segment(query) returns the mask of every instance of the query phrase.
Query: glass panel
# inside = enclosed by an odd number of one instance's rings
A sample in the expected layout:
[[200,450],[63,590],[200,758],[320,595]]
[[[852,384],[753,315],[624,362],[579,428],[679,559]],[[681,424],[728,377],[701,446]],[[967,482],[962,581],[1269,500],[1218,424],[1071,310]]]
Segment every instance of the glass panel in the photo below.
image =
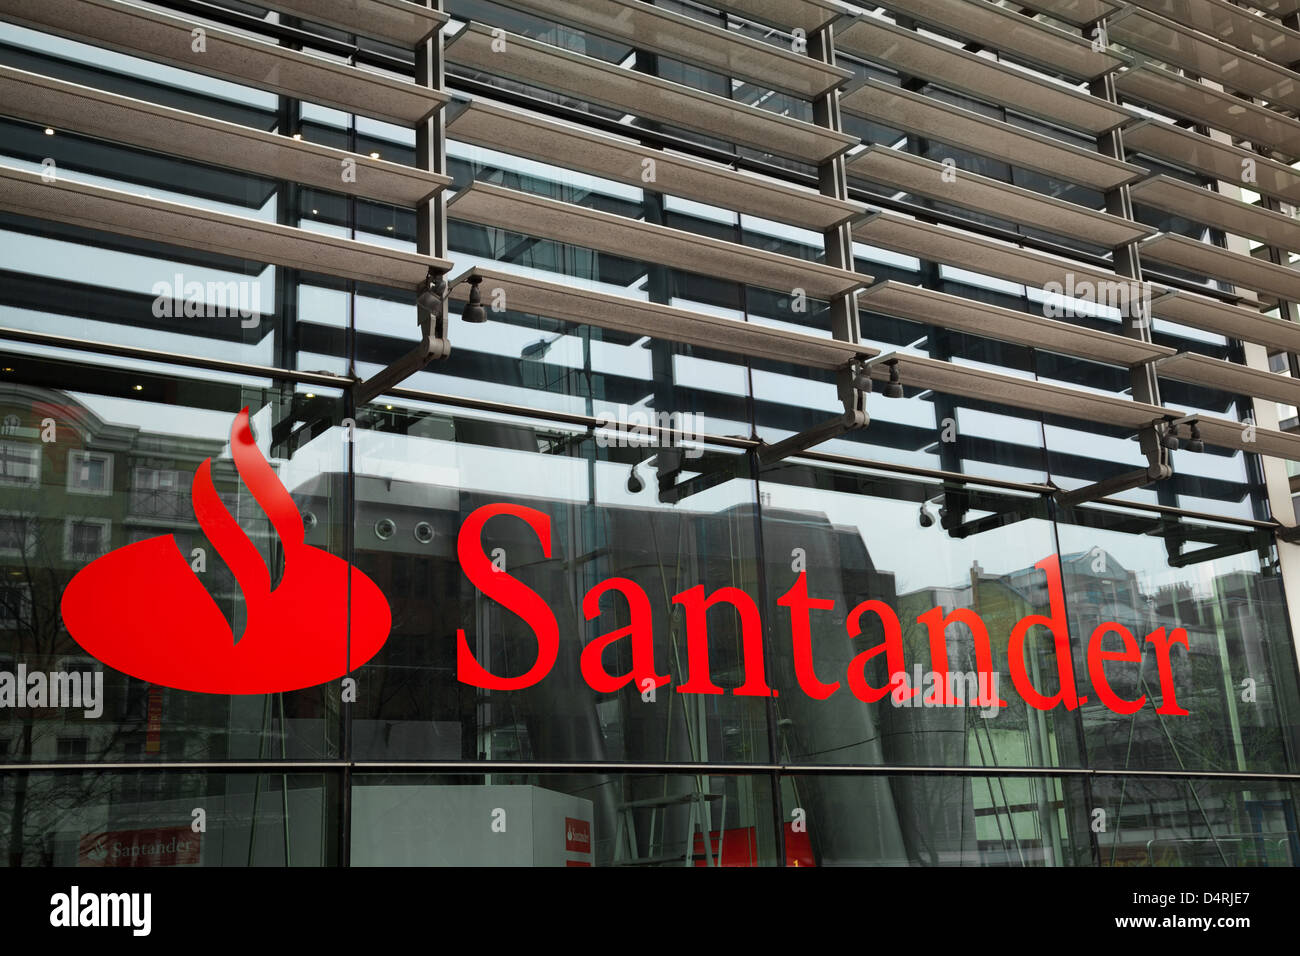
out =
[[[710,448],[683,448],[679,482],[703,475],[700,491],[673,505],[657,501],[658,468],[669,472],[674,449],[608,446],[580,429],[406,401],[399,406],[372,406],[359,418],[356,447],[356,564],[390,596],[394,636],[360,674],[352,737],[357,759],[603,760],[751,762],[769,757],[766,700],[738,692],[751,676],[745,648],[763,635],[737,618],[754,607],[757,581],[753,491],[742,455]],[[681,610],[683,592],[725,588],[746,592],[708,612],[708,670],[717,692],[694,667]],[[655,687],[639,646],[653,649],[654,676],[672,679]],[[492,687],[492,677],[521,679],[513,688]],[[596,642],[631,626],[639,633]],[[507,592],[514,580],[534,594]],[[704,691],[679,692],[689,679]]]
[[[0,773],[0,846],[7,866],[107,867],[336,866],[338,861],[339,781],[335,775],[298,773],[269,775],[210,772],[119,771],[33,771],[21,773]],[[80,757],[81,747],[68,746],[67,758]]]
[[1098,509],[1069,513],[1059,526],[1065,585],[1079,679],[1087,673],[1100,693],[1100,674],[1117,699],[1148,702],[1127,716],[1122,711],[1132,704],[1104,706],[1097,699],[1081,708],[1090,766],[1124,769],[1277,772],[1295,771],[1300,734],[1297,728],[1297,665],[1275,556],[1267,533]]
[[[1018,667],[1011,667],[1007,638],[1025,617],[1054,614],[1045,573],[1036,566],[1055,553],[1053,536],[1039,499],[934,485],[850,468],[785,465],[766,470],[762,476],[764,554],[768,566],[767,607],[779,652],[775,681],[781,762],[950,766],[1052,766],[1079,762],[1080,726],[1064,708],[1029,706],[1019,682],[1026,681],[1048,696],[1059,682],[1053,644],[1042,628],[1031,629]],[[941,695],[932,674],[954,674],[962,686]],[[947,621],[943,641],[930,635],[940,616]],[[901,678],[911,692],[890,693]]]
[[352,864],[362,866],[772,866],[779,859],[773,817],[771,783],[766,776],[625,775],[612,770],[604,774],[506,774],[443,776],[428,774],[363,774],[356,777],[352,803]]
[[981,866],[1037,867],[1052,866],[1295,866],[1300,858],[1293,783],[1281,781],[1205,780],[1115,776],[1073,777],[1035,776],[891,776],[803,775],[782,777],[782,800],[787,827],[803,827],[809,865]]
[[[0,416],[13,423],[5,440],[19,466],[0,497],[0,573],[5,583],[0,629],[0,729],[6,762],[325,758],[336,756],[341,704],[336,681],[276,695],[250,693],[239,673],[259,667],[245,656],[191,660],[187,668],[154,654],[158,671],[141,672],[130,650],[140,639],[230,642],[240,655],[314,632],[301,615],[283,617],[281,599],[259,597],[257,566],[277,588],[293,582],[289,552],[231,457],[230,438],[237,414],[247,407],[257,454],[271,462],[272,480],[284,486],[304,527],[306,552],[339,554],[345,541],[340,476],[346,460],[339,395],[283,389],[226,376],[178,377],[159,367],[100,369],[92,376],[73,364],[24,355],[0,381]],[[338,601],[346,599],[347,586],[329,587],[341,565],[309,557],[303,573]],[[225,529],[210,509],[200,524],[197,498],[208,461],[212,494],[234,527]],[[87,495],[84,479],[86,464],[98,462],[106,485]],[[340,616],[337,674],[345,674],[345,613]],[[210,685],[211,672],[225,666],[228,675]],[[95,656],[78,642],[91,641]]]

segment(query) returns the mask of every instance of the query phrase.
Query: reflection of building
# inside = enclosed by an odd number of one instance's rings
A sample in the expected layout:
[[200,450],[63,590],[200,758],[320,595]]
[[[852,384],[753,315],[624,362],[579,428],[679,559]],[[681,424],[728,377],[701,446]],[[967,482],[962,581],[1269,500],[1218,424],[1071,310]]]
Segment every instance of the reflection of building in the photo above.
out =
[[[1258,755],[1286,750],[1291,729],[1260,726],[1275,673],[1289,664],[1271,659],[1264,635],[1277,626],[1279,606],[1266,607],[1268,590],[1256,572],[1235,571],[1213,577],[1203,591],[1184,583],[1147,591],[1140,576],[1100,548],[1060,556],[1076,686],[1082,695],[1091,682],[1085,653],[1094,630],[1113,622],[1127,628],[1139,642],[1156,627],[1186,629],[1189,647],[1172,654],[1178,701],[1194,715],[1186,720],[1160,720],[1151,714],[1162,699],[1153,655],[1146,649],[1140,668],[1111,664],[1105,669],[1110,688],[1123,700],[1147,699],[1146,705],[1130,718],[1112,713],[1093,696],[1076,713],[1088,752],[1079,755],[1085,766],[1150,771],[1194,754],[1199,765],[1226,771],[1247,769],[1246,750]],[[1077,732],[1058,712],[1046,721],[1019,705],[1006,668],[1006,636],[1021,617],[1047,610],[1047,577],[1036,568],[991,575],[974,564],[969,587],[929,589],[900,596],[900,606],[919,612],[935,606],[975,608],[988,628],[1002,687],[1012,711],[986,723],[964,714],[964,735],[973,742],[969,761],[990,767],[1052,764],[1077,745]],[[1086,840],[1071,846],[1066,841],[1083,831],[1066,823],[1080,808],[1071,806],[1072,789],[1059,780],[1003,779],[998,786],[976,787],[967,795],[979,834],[980,852],[1007,863],[1028,855],[1035,860],[1086,857],[1091,852]],[[1116,859],[1152,863],[1159,846],[1174,834],[1198,832],[1211,817],[1229,820],[1238,833],[1227,833],[1215,851],[1248,856],[1257,848],[1250,813],[1236,798],[1159,796],[1158,789],[1144,796],[1137,791],[1112,812],[1124,824],[1106,846]],[[1035,684],[1049,694],[1059,685],[1049,641],[1027,643]],[[973,636],[963,623],[948,630],[949,654],[953,669],[973,669]],[[1176,839],[1160,853],[1194,852],[1194,859],[1205,864],[1217,838],[1210,833],[1193,848]],[[918,627],[912,644],[928,655],[928,632]],[[1008,857],[1008,836],[1015,835],[1015,856]],[[1293,858],[1290,842],[1284,842],[1285,858]],[[1249,683],[1249,705],[1240,699],[1247,687]],[[1113,641],[1106,650],[1124,650]]]
[[[0,670],[103,673],[102,715],[89,719],[82,708],[13,708],[0,713],[0,753],[5,760],[38,763],[207,760],[255,754],[267,729],[258,713],[255,723],[230,699],[153,687],[112,670],[85,654],[63,629],[59,609],[64,586],[83,567],[112,550],[156,536],[172,535],[182,555],[203,567],[204,584],[232,620],[238,622],[243,609],[238,587],[198,526],[190,500],[190,482],[201,461],[212,457],[214,478],[226,507],[241,520],[249,535],[267,546],[267,528],[223,453],[227,442],[117,425],[105,420],[68,393],[6,385],[0,392],[0,411],[6,424],[0,440],[0,502]],[[137,810],[115,811],[104,825],[109,828],[156,822],[144,807],[174,795],[183,778],[133,780],[125,790],[105,774],[87,773],[56,777],[33,777],[30,783],[0,776],[0,813],[29,814],[23,848],[12,839],[8,853],[30,863],[48,859],[51,840],[76,843],[75,834],[45,832],[42,814],[52,807],[80,800],[93,804],[108,797],[141,801]]]
[[[867,10],[826,0],[694,2],[495,0],[191,1],[49,0],[0,8],[0,666],[92,666],[59,629],[59,596],[70,577],[107,550],[171,535],[238,636],[247,631],[245,596],[193,517],[188,484],[199,461],[216,457],[219,490],[275,580],[284,551],[222,455],[230,417],[249,407],[261,446],[296,499],[311,544],[374,578],[393,613],[384,650],[342,681],[268,696],[182,694],[110,673],[106,715],[0,712],[0,834],[13,862],[105,860],[118,845],[162,865],[189,865],[177,843],[194,809],[209,811],[202,864],[447,861],[447,842],[481,863],[531,858],[485,841],[498,796],[551,794],[589,810],[594,862],[1081,864],[1293,861],[1300,677],[1280,574],[1300,575],[1299,548],[1277,543],[1300,445],[1295,423],[1298,286],[1285,248],[1252,245],[1232,228],[1286,235],[1277,214],[1300,193],[1300,123],[1271,94],[1221,55],[1288,28],[1207,0],[1248,35],[1201,36],[1189,25],[1177,50],[1160,48],[1138,10],[1084,23],[1095,0],[903,0]],[[1011,625],[1047,601],[1034,560],[1063,550],[1075,674],[1089,687],[1084,642],[1099,625],[1185,628],[1171,678],[1190,716],[1120,715],[1091,698],[1076,710],[902,708],[866,699],[888,679],[884,616],[851,633],[844,612],[874,599],[898,611],[909,660],[928,660],[919,613],[976,608],[1002,656]],[[539,510],[551,523],[550,553],[520,521],[493,521],[482,544],[548,608],[561,647],[547,677],[530,687],[490,690],[458,680],[459,642],[494,675],[525,673],[538,643],[522,618],[468,579],[454,544],[468,514],[499,501]],[[596,440],[604,408],[702,423],[702,458]],[[729,593],[706,613],[711,694],[677,694],[692,648],[678,593]],[[309,648],[341,595],[316,579],[283,630]],[[1158,663],[1108,665],[1119,696],[1167,695]],[[802,566],[809,576],[811,661],[796,655],[788,591]],[[674,681],[654,694],[616,681],[634,667],[636,636]],[[750,671],[756,629],[772,697],[734,693]],[[1036,635],[1026,664],[1036,684],[1051,683],[1056,661]],[[1125,314],[1133,276],[1157,286],[1142,315]],[[953,627],[952,664],[970,670],[973,635]],[[1236,199],[1242,159],[1262,174]]]

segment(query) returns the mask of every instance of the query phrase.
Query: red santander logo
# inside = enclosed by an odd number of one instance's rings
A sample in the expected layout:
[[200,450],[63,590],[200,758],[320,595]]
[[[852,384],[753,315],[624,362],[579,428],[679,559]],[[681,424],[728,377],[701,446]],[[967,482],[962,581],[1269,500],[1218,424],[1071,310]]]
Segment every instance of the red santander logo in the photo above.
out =
[[391,613],[384,595],[372,580],[340,558],[305,543],[303,522],[294,502],[254,442],[247,407],[238,414],[231,430],[231,451],[240,479],[266,514],[282,544],[285,565],[281,579],[273,588],[271,572],[259,551],[221,501],[213,484],[210,458],[197,469],[192,484],[193,512],[212,544],[232,572],[244,597],[247,623],[238,637],[171,535],[157,536],[110,552],[80,571],[65,589],[60,610],[69,633],[85,651],[103,663],[138,679],[181,690],[218,694],[265,694],[311,687],[336,679],[365,664],[383,647],[391,629]]
[[[248,615],[242,635],[236,634],[171,535],[155,537],[108,553],[79,572],[64,591],[62,612],[66,628],[85,651],[107,665],[151,684],[213,694],[265,694],[321,685],[361,667],[383,648],[392,626],[389,605],[375,582],[340,558],[305,543],[303,522],[290,496],[253,441],[247,407],[236,417],[231,434],[232,455],[241,480],[270,520],[283,546],[284,572],[276,587],[260,552],[223,505],[212,482],[210,458],[196,472],[191,490],[196,518],[241,588]],[[480,593],[520,618],[532,630],[537,654],[525,674],[495,675],[477,660],[464,629],[457,629],[457,678],[464,684],[491,690],[522,690],[549,675],[561,646],[560,623],[544,596],[495,565],[481,539],[487,522],[501,515],[523,521],[535,533],[544,558],[552,558],[551,517],[545,512],[519,504],[497,503],[479,507],[465,518],[456,541],[461,570]],[[836,601],[811,595],[806,571],[776,603],[788,612],[790,652],[799,689],[815,700],[824,700],[844,687],[863,703],[890,700],[901,707],[922,692],[920,667],[913,687],[907,681],[902,623],[896,611],[880,599],[868,599],[849,610],[842,624],[849,641],[867,636],[868,623],[878,620],[884,640],[859,652],[838,679],[822,682],[814,657],[812,613],[835,610]],[[1145,648],[1124,624],[1111,620],[1098,625],[1080,650],[1099,702],[1116,714],[1129,715],[1151,702],[1159,715],[1188,716],[1176,699],[1173,647],[1190,648],[1186,629],[1158,627],[1145,636]],[[1045,575],[1049,614],[1030,611],[1015,623],[1005,643],[1007,669],[1018,694],[1032,709],[1073,711],[1090,698],[1077,692],[1060,557],[1052,554],[1034,566]],[[673,680],[656,672],[651,600],[638,584],[626,577],[611,577],[592,586],[580,602],[588,622],[602,615],[601,599],[611,591],[623,597],[629,622],[586,643],[579,652],[582,677],[596,693],[615,693],[632,681],[644,695]],[[997,693],[992,636],[985,621],[973,609],[934,607],[914,619],[929,632],[931,670],[923,706],[969,706],[972,678],[993,712],[1008,705]],[[731,693],[744,697],[778,696],[766,681],[761,615],[753,598],[736,587],[722,587],[709,594],[701,583],[671,597],[685,612],[686,672],[675,693],[720,695],[726,692],[710,678],[709,609],[728,605],[739,616],[744,682]],[[1111,685],[1106,664],[1129,664],[1129,678],[1140,677],[1150,658],[1156,666],[1160,693],[1124,699]],[[1026,665],[1027,636],[1034,626],[1046,631],[1055,647],[1056,675],[1044,688]],[[970,630],[976,670],[950,674],[946,630],[958,622]],[[616,676],[605,671],[603,651],[621,640],[630,645],[632,670]],[[873,684],[869,672],[882,654],[890,682]],[[576,820],[569,841],[582,842]]]
[[565,817],[566,837],[566,850],[571,852],[590,853],[591,846],[590,825],[589,821],[573,818]]

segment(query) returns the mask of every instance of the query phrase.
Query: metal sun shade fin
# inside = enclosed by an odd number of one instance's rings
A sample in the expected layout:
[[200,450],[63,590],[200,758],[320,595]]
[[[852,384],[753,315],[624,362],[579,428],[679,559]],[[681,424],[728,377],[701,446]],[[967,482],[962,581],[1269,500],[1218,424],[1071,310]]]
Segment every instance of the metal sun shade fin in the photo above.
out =
[[448,41],[445,52],[448,62],[464,68],[521,82],[674,126],[692,129],[705,135],[815,165],[825,162],[857,144],[857,138],[663,79],[510,33],[494,37],[491,28],[471,22]]
[[859,308],[971,334],[1124,367],[1175,355],[1175,349],[1116,334],[992,305],[891,280],[878,283],[859,295]]
[[1293,109],[1300,108],[1300,74],[1211,37],[1188,26],[1136,7],[1130,7],[1106,22],[1109,38],[1169,64],[1179,66],[1199,76],[1214,80],[1235,91],[1252,94],[1273,104]]
[[1300,172],[1287,165],[1246,149],[1215,140],[1188,129],[1155,119],[1148,119],[1130,126],[1124,130],[1125,147],[1178,166],[1230,183],[1240,183],[1248,163],[1254,167],[1255,181],[1248,184],[1249,188],[1294,204],[1300,200]]
[[254,261],[266,262],[315,273],[406,289],[416,289],[431,268],[443,272],[452,265],[445,260],[249,218],[64,179],[45,183],[41,174],[0,166],[0,209],[22,215]]
[[476,182],[460,191],[447,206],[450,218],[606,252],[636,261],[656,263],[685,271],[790,293],[801,288],[811,298],[826,299],[852,292],[871,280],[863,275],[823,264],[799,259],[504,188]]
[[955,106],[875,80],[865,80],[862,85],[841,98],[842,109],[893,129],[946,143],[1017,166],[1105,191],[1130,183],[1148,174],[1143,168]]
[[826,24],[835,21],[847,12],[844,6],[831,0],[719,0],[711,5],[745,19],[773,25],[787,30],[802,29],[808,37]]
[[1071,274],[1076,283],[1086,281],[1094,283],[1124,281],[1114,273],[1090,268],[1065,259],[976,236],[964,230],[926,223],[884,211],[875,211],[853,225],[853,233],[856,240],[885,249],[1038,288],[1055,281],[1065,287]]
[[836,28],[836,50],[846,52],[960,93],[1096,136],[1132,121],[1136,114],[1124,107],[974,53],[868,14]]
[[1174,234],[1162,234],[1144,241],[1139,248],[1143,258],[1155,262],[1173,266],[1233,284],[1271,298],[1300,301],[1300,275],[1295,270],[1247,255],[1241,254],[1188,237]]
[[1285,18],[1300,12],[1300,0],[1254,0],[1248,5],[1277,18]]
[[[117,0],[0,0],[0,17],[75,40],[92,43],[267,91],[409,126],[421,122],[448,100],[445,93],[280,46],[195,21]],[[191,32],[198,25],[204,30],[203,49],[196,50]]]
[[1157,363],[1157,369],[1160,376],[1192,384],[1218,389],[1229,393],[1280,402],[1292,405],[1300,405],[1300,380],[1283,375],[1196,353],[1182,353]]
[[578,285],[521,276],[477,266],[451,280],[453,298],[466,301],[469,286],[462,281],[474,276],[481,278],[480,290],[484,303],[501,300],[508,311],[541,316],[675,342],[827,370],[839,369],[856,358],[871,358],[879,351],[869,346],[813,336],[600,292]]
[[259,0],[259,5],[360,36],[367,36],[411,50],[442,27],[450,19],[446,13],[424,6],[421,0],[396,0]]
[[1230,133],[1258,145],[1272,147],[1293,161],[1300,158],[1300,123],[1276,111],[1148,64],[1144,64],[1117,75],[1114,80],[1117,90],[1129,99],[1148,104],[1172,115]]
[[[986,401],[1075,420],[1130,428],[1135,431],[1158,420],[1183,417],[1184,413],[1111,395],[1095,393],[1002,374],[925,357],[897,354],[898,366],[903,383],[909,387],[922,388],[979,401]],[[1300,435],[1257,427],[1248,433],[1246,424],[1199,415],[1197,420],[1203,439],[1208,444],[1292,460],[1300,460]],[[872,378],[887,381],[889,371],[879,362],[870,368]]]
[[511,7],[552,22],[560,22],[616,40],[635,48],[659,54],[754,84],[762,88],[781,91],[807,100],[819,97],[852,77],[852,72],[772,44],[762,42],[699,20],[637,0],[512,0]]
[[[1132,0],[1135,5],[1215,40],[1260,57],[1273,63],[1285,66],[1300,60],[1300,33],[1268,17],[1262,17],[1225,0]],[[1261,6],[1258,2],[1250,6]]]
[[1131,187],[1131,195],[1134,202],[1154,207],[1190,220],[1221,228],[1227,232],[1293,251],[1300,251],[1300,223],[1292,218],[1163,174],[1154,176]]
[[[1121,277],[1050,255],[984,239],[956,229],[925,223],[886,212],[875,212],[854,225],[854,238],[877,247],[1038,288],[1054,281],[1068,288],[1068,275],[1073,274],[1076,283],[1128,282]],[[1288,322],[1190,292],[1173,292],[1151,284],[1152,310],[1155,316],[1231,337],[1292,351],[1300,350],[1300,324]],[[1166,255],[1147,255],[1146,249],[1162,250],[1166,241],[1213,254],[1235,255],[1197,241],[1163,234],[1147,240],[1141,246],[1147,258],[1164,260]],[[1270,269],[1300,285],[1300,276],[1250,257],[1235,256],[1245,264]],[[1212,268],[1192,264],[1196,271],[1220,274]]]
[[1084,26],[1094,23],[1099,19],[1111,15],[1123,4],[1109,0],[1021,0],[1019,5],[1040,13],[1046,14],[1064,22],[1077,26]]
[[1266,315],[1250,308],[1231,305],[1209,297],[1178,290],[1170,290],[1155,301],[1153,310],[1157,317],[1243,341],[1255,343],[1273,349],[1300,353],[1300,324]]
[[[644,188],[649,188],[772,220],[823,231],[864,213],[865,205],[839,200],[725,167],[661,150],[647,148],[629,140],[477,99],[458,109],[448,110],[447,133],[453,139]],[[644,178],[651,167],[655,171],[652,182]]]
[[[365,197],[411,208],[451,183],[450,177],[155,104],[0,65],[0,113],[33,122],[270,178],[287,180],[337,192]],[[355,176],[343,177],[344,161],[351,161]]]
[[1094,51],[1090,43],[1078,36],[984,0],[885,0],[881,5],[897,15],[914,19],[942,32],[998,50],[1011,57],[1044,69],[1053,74],[1061,73],[1079,79],[1095,79],[1123,65],[1127,61],[1112,53]]
[[941,163],[883,146],[873,145],[851,158],[847,166],[848,172],[879,184],[1023,225],[1076,238],[1109,248],[1133,242],[1157,231],[1150,227],[963,170],[950,170]]

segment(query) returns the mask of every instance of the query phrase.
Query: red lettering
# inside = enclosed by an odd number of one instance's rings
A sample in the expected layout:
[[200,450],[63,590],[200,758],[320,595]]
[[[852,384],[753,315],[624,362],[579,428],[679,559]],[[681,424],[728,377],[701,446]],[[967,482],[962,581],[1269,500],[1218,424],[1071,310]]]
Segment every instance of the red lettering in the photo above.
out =
[[745,683],[733,692],[738,696],[770,696],[771,692],[765,681],[760,614],[752,598],[745,591],[732,587],[722,587],[706,598],[703,585],[698,585],[674,596],[673,603],[680,604],[686,609],[686,621],[689,679],[675,690],[679,693],[722,694],[723,690],[711,681],[709,666],[707,610],[718,603],[730,603],[740,616]]
[[1190,713],[1178,705],[1173,681],[1172,666],[1170,658],[1170,645],[1176,643],[1181,643],[1185,648],[1189,648],[1188,636],[1184,628],[1178,627],[1166,638],[1166,631],[1163,627],[1146,635],[1146,641],[1152,644],[1155,650],[1160,679],[1162,701],[1162,706],[1156,709],[1156,714],[1186,716]]
[[[611,631],[594,639],[582,651],[580,659],[581,672],[588,685],[599,693],[610,693],[618,690],[634,679],[636,689],[646,691],[645,680],[652,680],[654,688],[669,682],[670,675],[655,675],[652,616],[649,599],[641,587],[629,579],[615,577],[603,581],[588,591],[583,600],[583,613],[588,621],[600,615],[600,598],[607,592],[614,591],[623,594],[628,603],[630,622],[628,626]],[[603,667],[602,658],[605,649],[625,637],[630,637],[632,652],[632,670],[623,676],[610,676]]]
[[457,629],[457,678],[462,682],[485,689],[516,690],[532,686],[549,673],[557,658],[559,645],[558,624],[551,609],[542,597],[505,571],[496,570],[482,548],[481,531],[489,519],[498,515],[513,515],[527,522],[541,541],[544,557],[551,558],[551,524],[549,515],[529,507],[496,502],[479,508],[469,515],[458,534],[457,551],[462,569],[471,582],[483,593],[520,617],[535,633],[538,646],[537,659],[528,672],[517,677],[499,677],[490,673],[475,658],[462,629]]
[[[1067,711],[1075,709],[1078,705],[1066,617],[1059,556],[1053,554],[1034,565],[1046,573],[1049,595],[1050,616],[1034,614],[1022,618],[1012,630],[1008,645],[1009,669],[1014,685],[1027,704],[1039,710],[1049,710],[1064,702]],[[1036,625],[1045,627],[1053,634],[1060,685],[1060,689],[1056,695],[1049,697],[1042,694],[1034,687],[1025,670],[1024,653],[1024,642],[1029,629]]]
[[[1099,700],[1111,711],[1122,715],[1133,714],[1147,702],[1145,694],[1135,701],[1125,700],[1114,693],[1106,677],[1104,663],[1108,661],[1114,661],[1140,664],[1142,659],[1141,651],[1133,635],[1125,626],[1109,621],[1098,626],[1090,637],[1087,655],[1087,663],[1090,678],[1097,692]],[[1104,651],[1101,646],[1105,635],[1112,632],[1119,634],[1126,649],[1122,652]]]
[[818,700],[826,699],[838,690],[840,683],[824,684],[817,678],[813,662],[810,618],[812,609],[833,609],[835,601],[828,599],[817,599],[808,597],[806,572],[800,572],[796,581],[777,603],[790,609],[792,646],[796,677],[800,687],[809,696]]
[[[936,607],[917,617],[918,622],[926,625],[929,632],[931,651],[931,669],[938,674],[942,683],[940,693],[944,705],[957,705],[973,702],[956,701],[952,696],[948,670],[949,666],[946,642],[946,628],[958,622],[964,624],[971,630],[975,646],[977,672],[981,675],[991,674],[993,666],[990,640],[987,628],[981,617],[970,608],[957,608],[945,617],[941,607]],[[1007,706],[1007,701],[999,699],[995,704],[999,707]],[[995,703],[980,701],[983,707]],[[986,678],[991,688],[991,679]]]
[[[855,607],[846,621],[846,631],[852,639],[862,635],[860,617],[868,611],[876,613],[879,617],[885,632],[885,638],[883,642],[859,654],[850,662],[847,675],[850,690],[858,699],[869,703],[877,701],[889,693],[894,686],[895,675],[902,674],[905,669],[900,622],[893,610],[886,604],[878,600],[868,600]],[[882,652],[886,653],[888,683],[883,687],[877,688],[866,679],[866,665]],[[906,688],[905,683],[898,693],[899,701],[910,699],[919,692],[919,688]]]

